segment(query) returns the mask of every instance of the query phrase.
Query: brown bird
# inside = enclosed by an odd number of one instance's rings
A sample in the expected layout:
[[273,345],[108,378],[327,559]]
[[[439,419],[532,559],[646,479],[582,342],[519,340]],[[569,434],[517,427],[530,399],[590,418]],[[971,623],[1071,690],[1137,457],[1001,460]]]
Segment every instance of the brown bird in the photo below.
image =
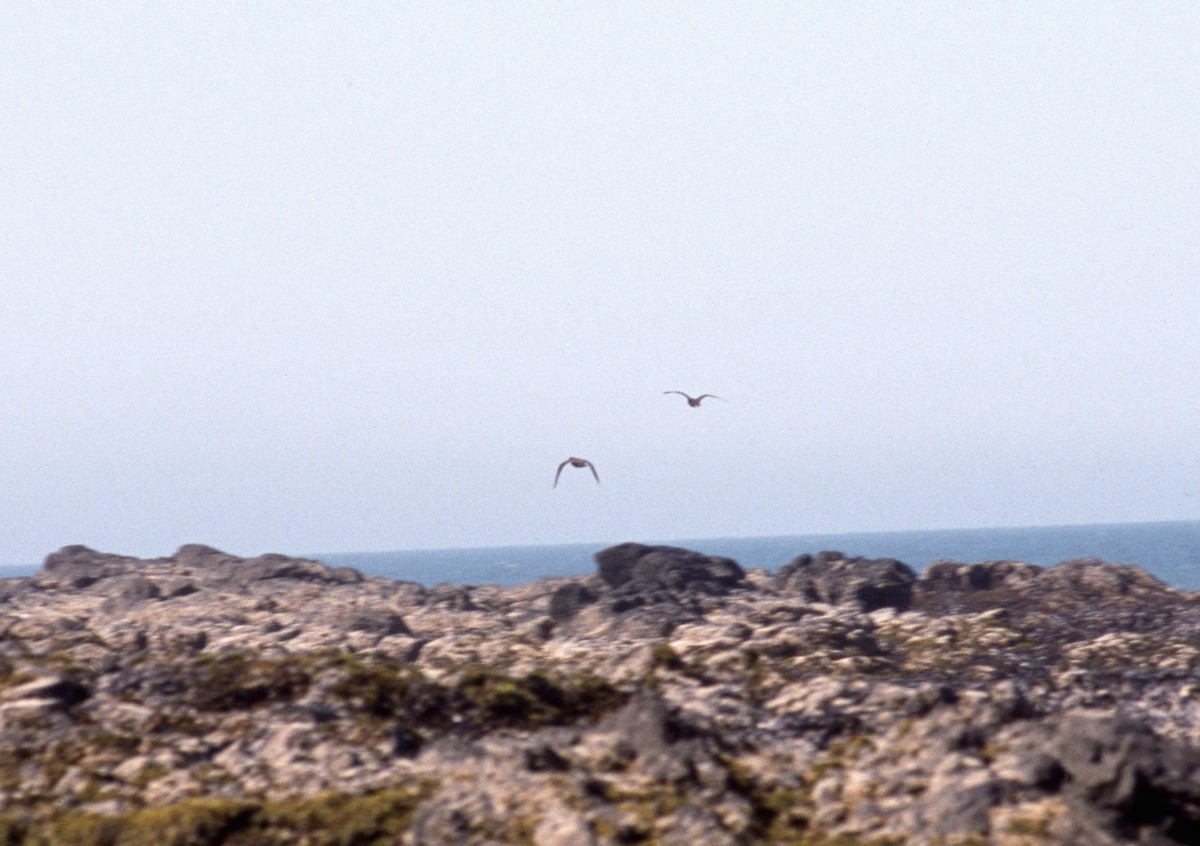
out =
[[580,468],[586,467],[590,469],[598,484],[600,483],[597,472],[591,462],[585,459],[576,457],[569,457],[558,466],[553,487],[557,486],[562,471],[568,464],[573,467]]
[[708,398],[715,398],[719,399],[721,398],[711,394],[703,394],[694,398],[680,391],[664,391],[663,394],[678,394],[685,397],[690,407],[699,407],[703,399]]

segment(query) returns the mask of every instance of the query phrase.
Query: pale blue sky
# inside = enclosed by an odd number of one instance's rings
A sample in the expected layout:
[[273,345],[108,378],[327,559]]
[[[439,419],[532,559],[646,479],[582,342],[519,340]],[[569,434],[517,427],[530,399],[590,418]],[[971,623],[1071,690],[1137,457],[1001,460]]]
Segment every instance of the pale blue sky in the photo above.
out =
[[[197,3],[2,5],[0,10],[0,520],[0,564],[29,564],[67,542],[150,556],[199,541],[244,554],[1198,518],[1200,514],[1200,337],[1200,5],[1193,3]],[[570,454],[591,458],[604,484],[570,467],[552,491],[555,466]],[[668,389],[715,393],[729,400],[691,409]]]

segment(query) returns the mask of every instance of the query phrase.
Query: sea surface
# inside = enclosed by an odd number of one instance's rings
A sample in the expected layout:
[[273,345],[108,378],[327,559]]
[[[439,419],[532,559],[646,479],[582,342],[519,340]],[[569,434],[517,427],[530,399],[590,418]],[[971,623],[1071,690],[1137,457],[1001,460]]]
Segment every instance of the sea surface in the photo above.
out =
[[993,560],[1016,560],[1046,566],[1072,559],[1092,557],[1108,562],[1135,564],[1170,585],[1185,590],[1200,590],[1200,521],[1179,521],[1046,527],[973,529],[659,540],[624,538],[598,543],[349,553],[319,553],[311,556],[334,566],[350,566],[369,574],[419,582],[426,585],[439,583],[515,585],[544,577],[580,575],[595,572],[594,552],[624,540],[669,544],[734,559],[745,568],[762,567],[774,571],[800,554],[834,549],[849,556],[888,557],[901,560],[919,572],[937,559],[972,563]]

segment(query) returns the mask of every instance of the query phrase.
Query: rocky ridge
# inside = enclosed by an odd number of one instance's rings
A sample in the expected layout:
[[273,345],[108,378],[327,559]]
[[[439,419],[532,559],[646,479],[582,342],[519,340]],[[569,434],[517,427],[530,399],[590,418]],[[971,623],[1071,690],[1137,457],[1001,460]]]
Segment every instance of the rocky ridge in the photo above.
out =
[[52,554],[34,577],[0,581],[0,845],[49,844],[532,844],[536,846],[634,844],[1059,844],[1200,844],[1200,596],[1173,590],[1135,567],[1083,559],[1043,568],[1017,562],[934,563],[920,577],[898,560],[857,560],[832,551],[800,556],[773,574],[688,550],[630,543],[598,552],[596,574],[511,587],[441,585],[429,588],[279,555],[243,559],[195,544],[166,559],[141,560],[70,546]]

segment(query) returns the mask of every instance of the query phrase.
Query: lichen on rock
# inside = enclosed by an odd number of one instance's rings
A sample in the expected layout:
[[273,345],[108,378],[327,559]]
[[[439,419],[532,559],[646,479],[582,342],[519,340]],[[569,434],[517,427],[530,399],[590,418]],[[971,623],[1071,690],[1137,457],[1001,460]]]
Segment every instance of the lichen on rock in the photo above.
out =
[[1200,603],[1134,568],[1086,559],[1043,568],[1016,562],[938,562],[919,576],[900,561],[804,552],[772,574],[690,550],[630,543],[599,552],[596,574],[516,586],[420,586],[270,553],[245,560],[203,545],[186,545],[171,557],[144,560],[72,546],[51,554],[38,575],[0,583],[0,844],[411,844],[790,844],[794,846],[1200,843]]

